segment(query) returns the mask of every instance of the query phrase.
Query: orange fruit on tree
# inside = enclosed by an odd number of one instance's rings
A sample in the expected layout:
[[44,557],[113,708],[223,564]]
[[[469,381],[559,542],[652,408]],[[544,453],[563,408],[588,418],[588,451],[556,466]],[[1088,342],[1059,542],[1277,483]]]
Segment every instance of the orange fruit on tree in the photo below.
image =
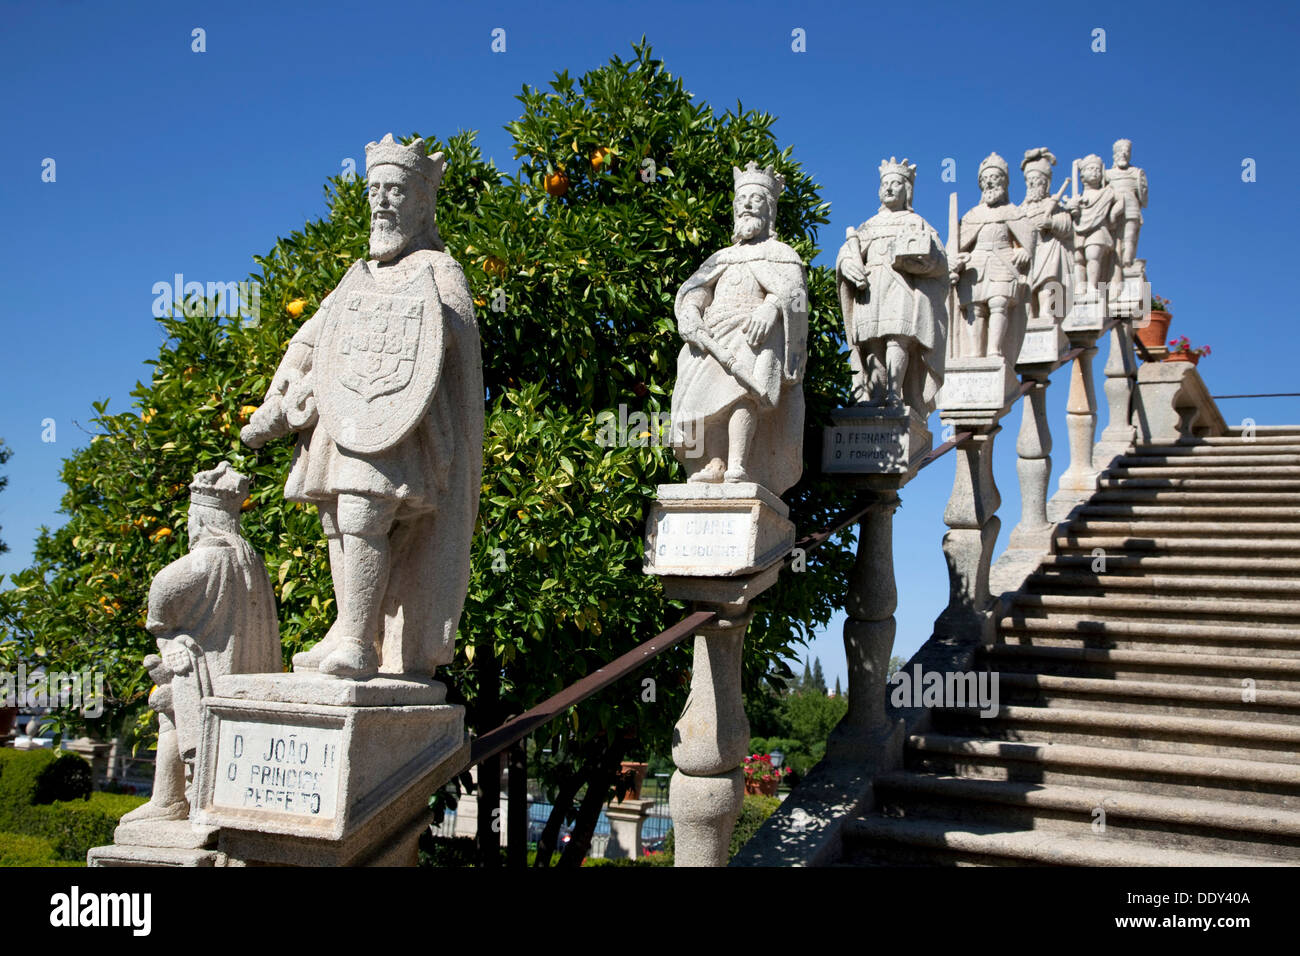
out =
[[286,311],[295,318],[300,316],[303,311],[307,300],[299,298],[291,301],[286,306]]
[[545,177],[545,188],[549,195],[556,198],[562,197],[567,193],[570,183],[566,174],[562,170],[558,170],[554,173],[550,174]]
[[602,167],[609,166],[611,151],[608,147],[599,147],[591,152],[591,164],[594,170],[599,171]]

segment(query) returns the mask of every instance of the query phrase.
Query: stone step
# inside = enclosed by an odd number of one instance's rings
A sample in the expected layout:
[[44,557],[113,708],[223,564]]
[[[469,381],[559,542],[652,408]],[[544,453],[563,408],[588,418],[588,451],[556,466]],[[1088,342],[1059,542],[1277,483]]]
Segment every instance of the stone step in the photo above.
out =
[[1253,866],[1287,865],[1279,861],[1264,860],[1258,857],[1211,854],[1140,844],[1118,844],[1107,841],[1027,830],[1010,832],[1000,827],[965,826],[957,830],[943,821],[893,819],[872,815],[847,822],[843,836],[852,862],[869,865],[874,859],[884,863],[935,863],[977,865],[1141,866],[1160,867]]
[[1120,536],[1112,530],[1111,534],[1096,531],[1057,533],[1052,540],[1058,553],[1072,551],[1092,551],[1099,548],[1109,553],[1149,553],[1181,555],[1218,553],[1255,555],[1264,554],[1300,555],[1300,541],[1290,537],[1202,537],[1159,535],[1142,537]]
[[[1273,436],[1300,436],[1300,426],[1294,425],[1255,425],[1249,430],[1256,440]],[[1244,437],[1247,429],[1242,426],[1228,426],[1227,436],[1199,439],[1208,443],[1229,443],[1233,441],[1250,441],[1251,439]]]
[[1242,492],[1293,493],[1300,492],[1300,480],[1226,477],[1211,478],[1187,477],[1172,473],[1166,476],[1148,477],[1119,477],[1106,472],[1098,481],[1098,491],[1105,492],[1111,490],[1155,490],[1199,492]]
[[1246,695],[1242,689],[1170,682],[1088,678],[1065,676],[1006,673],[999,677],[999,695],[1003,704],[1083,710],[1097,710],[1170,715],[1202,719],[1249,720],[1295,724],[1300,721],[1300,692],[1265,689]]
[[[1252,557],[1139,554],[1108,554],[1105,558],[1105,573],[1108,581],[1111,576],[1129,573],[1137,575],[1153,572],[1214,572],[1216,576],[1300,575],[1300,558],[1276,557],[1253,558]],[[1088,574],[1098,559],[1090,554],[1050,554],[1043,558],[1039,568],[1049,570],[1085,570]]]
[[1300,467],[1300,453],[1279,452],[1271,449],[1225,455],[1198,455],[1161,453],[1143,449],[1137,453],[1117,456],[1111,464],[1112,468],[1125,469],[1136,467],[1159,467],[1168,466],[1182,469],[1190,473],[1245,470],[1257,466],[1277,466]]
[[1225,490],[1215,491],[1182,491],[1159,488],[1101,487],[1091,498],[1088,507],[1097,504],[1110,506],[1125,503],[1149,505],[1184,505],[1192,507],[1237,507],[1244,511],[1251,511],[1260,506],[1297,507],[1300,502],[1300,487],[1291,492]]
[[1248,805],[1300,810],[1300,765],[1219,757],[1158,753],[1064,744],[1014,742],[930,733],[909,736],[905,753],[906,769],[963,776],[1083,786],[1095,786]]
[[1230,480],[1238,477],[1248,480],[1254,480],[1265,477],[1293,480],[1300,477],[1300,465],[1262,463],[1250,464],[1235,461],[1223,465],[1206,467],[1198,462],[1194,465],[1188,463],[1113,465],[1106,474],[1113,478],[1171,478],[1217,480]]
[[1221,535],[1239,538],[1250,536],[1268,536],[1300,539],[1300,522],[1198,520],[1128,521],[1120,519],[1085,517],[1069,523],[1066,532],[1073,535],[1126,536],[1173,536],[1206,537]]
[[1000,640],[1007,644],[1053,647],[1078,647],[1164,651],[1199,654],[1223,654],[1247,657],[1300,658],[1300,628],[1186,623],[1180,620],[1163,621],[1134,619],[1099,621],[1084,621],[1068,615],[1047,614],[1040,616],[1019,615],[1003,617],[1000,622]]
[[877,777],[873,784],[880,815],[893,818],[946,820],[988,827],[999,826],[1011,831],[1048,831],[1113,844],[1154,844],[1186,851],[1258,857],[1271,860],[1300,861],[1300,812],[1270,808],[1226,805],[1206,800],[1161,796],[1106,788],[1100,789],[925,774],[898,771]]
[[1071,594],[1086,591],[1125,594],[1150,594],[1154,596],[1184,591],[1196,595],[1219,595],[1246,598],[1250,595],[1281,597],[1300,596],[1300,578],[1293,574],[1268,577],[1241,574],[1210,577],[1190,573],[1178,574],[1127,573],[1107,560],[1105,573],[1064,570],[1038,571],[1026,579],[1025,587],[1039,593]]
[[1228,457],[1245,454],[1289,454],[1300,455],[1300,443],[1295,436],[1261,436],[1256,441],[1209,439],[1199,443],[1157,445],[1153,444],[1138,445],[1131,454],[1131,458],[1150,455],[1193,458],[1212,457]]
[[1189,521],[1193,522],[1223,520],[1234,521],[1265,521],[1275,519],[1300,520],[1300,505],[1275,505],[1235,503],[1229,504],[1151,503],[1102,501],[1085,505],[1079,512],[1084,519],[1109,518],[1167,519],[1180,522]]
[[1246,720],[1219,720],[1180,715],[1027,706],[1006,704],[989,717],[977,706],[933,709],[933,731],[948,735],[1050,743],[1063,743],[1119,749],[1232,757],[1269,762],[1300,764],[1300,726],[1295,724]]
[[1300,660],[1293,658],[1273,658],[1257,656],[1232,656],[1145,650],[1054,647],[1013,644],[996,644],[980,650],[976,659],[998,673],[1044,674],[1126,680],[1159,681],[1228,687],[1240,691],[1248,678],[1259,689],[1300,691]]
[[1300,601],[1265,599],[1197,599],[1181,596],[1077,595],[1017,592],[1012,599],[1013,609],[1071,610],[1079,612],[1079,617],[1091,620],[1134,615],[1167,620],[1194,617],[1201,619],[1220,618],[1230,621],[1259,618],[1273,624],[1300,623]]

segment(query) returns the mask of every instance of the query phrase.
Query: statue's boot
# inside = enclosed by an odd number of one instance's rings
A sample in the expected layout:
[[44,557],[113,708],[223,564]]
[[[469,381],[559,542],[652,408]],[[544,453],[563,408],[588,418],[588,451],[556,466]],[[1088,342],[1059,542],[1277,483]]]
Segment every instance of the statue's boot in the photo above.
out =
[[[320,510],[321,523],[326,536],[333,589],[337,607],[341,607],[346,585],[345,576],[346,562],[341,534],[338,528],[336,511],[338,506],[322,503]],[[341,639],[337,619],[322,640],[308,650],[294,655],[292,661],[295,672],[307,672],[318,671],[321,661],[337,648]]]
[[702,482],[717,483],[722,481],[724,477],[724,464],[720,458],[713,458],[706,466],[688,477],[688,482]]
[[370,643],[348,638],[343,640],[319,663],[319,672],[333,676],[361,680],[373,677],[378,673],[379,657],[374,645]]
[[749,454],[749,450],[757,427],[757,416],[753,407],[748,403],[742,403],[731,414],[728,427],[729,442],[728,467],[724,475],[725,482],[744,482],[753,480],[745,467]]
[[344,534],[343,562],[346,587],[340,595],[339,614],[332,631],[338,635],[335,645],[319,662],[318,669],[323,674],[353,679],[366,679],[378,673],[379,657],[373,636],[378,633],[382,599],[387,587],[390,565],[389,544],[386,533]]
[[329,630],[324,638],[311,648],[306,651],[295,654],[292,659],[295,672],[307,672],[319,670],[320,662],[340,645],[337,622]]
[[119,821],[120,825],[149,821],[174,821],[188,819],[190,806],[186,799],[181,800],[164,804],[156,803],[152,800],[123,815]]

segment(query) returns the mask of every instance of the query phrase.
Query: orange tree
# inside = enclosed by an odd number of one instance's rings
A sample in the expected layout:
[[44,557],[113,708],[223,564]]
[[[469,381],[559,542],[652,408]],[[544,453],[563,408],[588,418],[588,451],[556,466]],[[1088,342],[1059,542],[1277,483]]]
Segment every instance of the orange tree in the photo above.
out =
[[[643,45],[576,80],[561,72],[545,89],[524,87],[521,117],[508,125],[521,166],[508,178],[482,159],[467,133],[439,145],[450,161],[437,204],[441,233],[474,291],[482,338],[487,410],[484,480],[468,595],[453,665],[445,673],[453,698],[466,704],[471,729],[482,732],[544,699],[674,622],[683,613],[641,569],[645,511],[655,485],[683,477],[670,452],[639,431],[610,447],[601,428],[621,406],[649,415],[668,408],[679,345],[672,308],[675,291],[709,254],[731,242],[731,168],[752,159],[777,165],[787,179],[775,231],[811,262],[827,209],[811,179],[776,141],[771,115],[739,109],[719,114],[696,100]],[[314,510],[282,500],[292,448],[284,441],[253,452],[238,443],[238,429],[265,390],[289,338],[366,248],[368,216],[361,182],[336,179],[327,187],[328,216],[281,240],[258,263],[263,318],[256,325],[191,315],[162,320],[170,337],[125,413],[96,404],[98,436],[63,465],[65,526],[39,536],[34,563],[0,597],[7,652],[55,662],[93,662],[108,674],[107,732],[139,720],[149,682],[138,663],[152,642],[141,626],[150,578],[182,553],[188,478],[224,457],[255,480],[243,527],[276,581],[286,657],[323,636],[334,614],[325,549]],[[623,758],[666,752],[685,697],[688,651],[670,652],[538,734],[557,759],[541,768],[555,802],[545,844],[566,820],[576,825],[561,863],[579,863]],[[833,276],[825,267],[809,270],[810,314],[805,478],[786,496],[798,528],[813,531],[848,502],[845,490],[818,477],[819,426],[848,393]],[[812,556],[806,573],[790,573],[764,598],[747,638],[746,681],[790,675],[782,659],[838,606],[851,556],[838,540]]]

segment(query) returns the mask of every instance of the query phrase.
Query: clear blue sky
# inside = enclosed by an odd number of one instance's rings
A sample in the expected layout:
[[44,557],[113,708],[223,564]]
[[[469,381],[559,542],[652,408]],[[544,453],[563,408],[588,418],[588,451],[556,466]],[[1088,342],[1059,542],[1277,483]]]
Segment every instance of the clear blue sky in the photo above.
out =
[[[178,273],[204,281],[242,280],[274,240],[324,212],[321,184],[383,133],[480,131],[480,145],[504,169],[515,167],[502,125],[519,114],[515,97],[523,84],[542,85],[561,68],[576,75],[630,49],[642,34],[694,94],[721,109],[741,102],[780,116],[776,132],[823,187],[833,218],[821,241],[828,261],[845,229],[877,209],[875,168],[882,156],[906,156],[919,165],[915,208],[944,233],[948,184],[939,181],[942,158],[956,159],[962,208],[975,203],[975,166],[992,149],[1016,164],[1025,148],[1047,145],[1065,162],[1128,136],[1152,186],[1141,245],[1156,292],[1173,300],[1174,332],[1215,347],[1200,368],[1214,393],[1297,391],[1292,300],[1297,248],[1297,11],[1291,4],[1130,3],[725,4],[177,3],[6,5],[0,52],[6,95],[0,105],[3,293],[0,434],[14,450],[0,504],[0,529],[13,550],[0,558],[0,574],[26,566],[37,527],[58,524],[59,462],[86,441],[91,401],[108,397],[119,411],[163,339],[151,315],[152,285]],[[947,458],[905,489],[895,528],[900,597],[898,653],[912,653],[946,602],[946,573],[939,545],[953,467]],[[1013,448],[1018,412],[998,440],[997,475],[1003,495],[1003,540],[1019,516]],[[1225,401],[1229,422],[1300,423],[1300,401]],[[838,623],[813,645],[831,680],[845,672]],[[1058,475],[1065,465],[1064,378],[1049,390]],[[205,29],[207,52],[191,52],[191,30]],[[489,50],[495,27],[506,29],[506,53]],[[791,32],[806,30],[806,53],[791,52]],[[55,183],[40,180],[45,157],[57,161]],[[1242,183],[1242,160],[1257,163],[1257,182]],[[57,441],[40,441],[45,418],[56,420]],[[1106,30],[1106,52],[1090,50],[1096,28]]]

